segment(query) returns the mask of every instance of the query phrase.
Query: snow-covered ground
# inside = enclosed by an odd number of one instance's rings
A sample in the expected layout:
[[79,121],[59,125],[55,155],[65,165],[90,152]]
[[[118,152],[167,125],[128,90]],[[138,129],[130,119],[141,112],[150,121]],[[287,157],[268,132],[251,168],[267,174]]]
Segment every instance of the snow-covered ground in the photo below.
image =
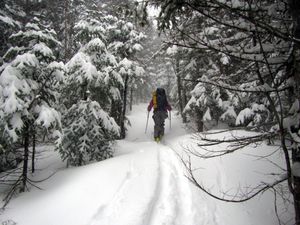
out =
[[[78,168],[65,168],[65,164],[61,161],[52,146],[42,146],[38,149],[42,152],[38,164],[39,169],[32,179],[39,180],[57,171],[57,173],[49,179],[38,184],[43,190],[32,188],[30,192],[24,193],[13,199],[5,211],[0,213],[0,224],[35,225],[252,225],[273,225],[278,223],[274,210],[274,198],[272,192],[267,192],[246,203],[240,204],[223,203],[207,196],[191,184],[185,177],[183,167],[175,152],[182,154],[182,149],[186,147],[192,147],[194,141],[184,128],[177,116],[172,115],[172,129],[166,119],[166,134],[163,142],[159,144],[152,141],[153,127],[153,120],[149,118],[148,130],[145,135],[146,117],[146,104],[133,107],[133,111],[128,115],[132,125],[129,129],[127,138],[117,142],[116,147],[115,157],[111,159]],[[207,160],[193,158],[194,167],[198,168],[196,175],[199,182],[204,184],[217,194],[221,191],[234,191],[233,187],[259,184],[263,180],[267,182],[273,180],[267,175],[281,171],[273,162],[283,166],[281,154],[272,154],[273,163],[262,157],[259,161],[256,155],[267,155],[274,148],[263,145],[255,149],[249,148],[240,153],[231,154],[222,158]],[[292,217],[292,210],[288,210],[284,215],[286,221]],[[293,224],[290,220],[288,224]]]

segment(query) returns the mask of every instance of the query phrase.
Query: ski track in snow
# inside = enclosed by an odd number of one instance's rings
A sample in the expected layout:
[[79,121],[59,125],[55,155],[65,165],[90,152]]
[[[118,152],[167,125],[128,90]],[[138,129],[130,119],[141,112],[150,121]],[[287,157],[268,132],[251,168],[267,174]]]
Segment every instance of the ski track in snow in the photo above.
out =
[[[187,180],[184,176],[179,160],[173,151],[167,146],[160,144],[155,144],[157,147],[146,149],[147,154],[153,157],[156,163],[151,173],[144,173],[137,170],[141,167],[135,165],[136,162],[131,162],[130,168],[111,201],[106,205],[101,205],[97,210],[88,225],[113,225],[117,224],[136,225],[192,225],[196,224],[193,220],[194,216],[193,211],[191,191]],[[142,183],[148,183],[142,181],[145,179],[153,179],[154,186],[149,188],[150,191],[143,191]],[[131,197],[142,192],[142,194],[138,201],[133,202]],[[152,178],[147,176],[151,174]]]
[[152,225],[161,224],[168,225],[193,224],[190,218],[193,218],[192,211],[191,193],[188,185],[181,171],[180,165],[178,163],[178,159],[175,157],[173,152],[169,148],[166,147],[158,149],[160,169],[160,182],[161,187],[159,189],[158,197],[153,208],[153,215],[150,219],[149,224]]
[[[140,154],[140,157],[133,157],[126,175],[120,185],[114,196],[107,204],[99,206],[95,212],[93,218],[85,225],[198,225],[196,217],[200,215],[195,212],[195,207],[189,181],[185,177],[181,162],[168,143],[162,143],[158,144],[150,141],[153,137],[146,134],[140,133],[136,133],[136,131],[144,130],[144,111],[137,107],[137,111],[132,119],[133,123],[132,132],[129,131],[127,141],[133,144],[133,148],[140,147],[129,154]],[[149,131],[153,125],[150,119]],[[144,165],[145,162],[151,162],[151,165]],[[167,131],[166,140],[168,140],[168,129]]]

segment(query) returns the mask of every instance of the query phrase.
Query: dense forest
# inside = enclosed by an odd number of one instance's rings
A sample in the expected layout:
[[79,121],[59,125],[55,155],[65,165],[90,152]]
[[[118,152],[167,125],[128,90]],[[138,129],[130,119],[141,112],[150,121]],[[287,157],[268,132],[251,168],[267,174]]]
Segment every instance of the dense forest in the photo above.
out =
[[[132,1],[84,0],[2,0],[0,4],[0,132],[0,165],[1,181],[7,189],[6,203],[17,193],[26,191],[28,185],[36,185],[27,177],[28,173],[34,173],[35,147],[41,143],[54,143],[63,160],[70,166],[79,166],[113,157],[112,146],[115,140],[124,138],[130,122],[125,115],[134,103],[149,101],[152,91],[158,86],[165,88],[171,101],[177,108],[184,122],[200,133],[198,138],[207,142],[198,146],[203,150],[207,146],[217,145],[225,141],[230,143],[230,148],[220,151],[193,151],[189,153],[205,158],[219,157],[239,151],[247,146],[264,142],[278,147],[284,157],[285,166],[279,179],[274,179],[273,183],[267,183],[241,196],[216,196],[194,178],[190,162],[186,162],[191,181],[198,187],[213,197],[230,202],[243,202],[269,189],[283,198],[287,195],[292,196],[295,213],[295,224],[300,225],[300,73],[299,69],[300,43],[300,2],[296,0],[273,1],[269,0],[157,0]],[[215,140],[202,136],[201,132],[209,130],[208,124],[225,124],[227,129],[244,129],[258,132],[255,136],[244,138],[233,137],[225,140]]]

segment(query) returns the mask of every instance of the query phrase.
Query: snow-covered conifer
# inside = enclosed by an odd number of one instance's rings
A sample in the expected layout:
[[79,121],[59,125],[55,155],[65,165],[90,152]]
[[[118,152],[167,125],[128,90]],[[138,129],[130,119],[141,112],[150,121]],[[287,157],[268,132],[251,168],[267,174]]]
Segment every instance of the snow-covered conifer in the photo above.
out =
[[41,30],[37,18],[34,23],[28,23],[24,29],[16,33],[11,35],[10,39],[13,45],[7,52],[4,57],[5,62],[0,77],[0,86],[1,94],[0,98],[1,104],[0,108],[1,114],[1,129],[5,138],[11,143],[20,142],[24,148],[23,189],[24,190],[26,184],[26,180],[29,140],[36,127],[42,128],[48,131],[53,130],[60,129],[60,115],[54,106],[57,102],[58,92],[57,94],[58,83],[63,80],[64,65],[55,61],[55,56],[54,52],[59,43],[55,38],[55,32],[51,30],[45,29]]
[[[115,19],[107,15],[107,17],[103,16],[99,20],[95,18],[93,19],[86,18],[79,21],[75,27],[77,40],[80,41],[81,48],[78,51],[70,60],[67,64],[68,72],[66,83],[67,85],[65,91],[67,97],[68,105],[72,105],[76,102],[76,98],[82,99],[86,98],[85,94],[88,89],[91,93],[91,97],[101,103],[102,107],[109,110],[110,106],[109,106],[111,99],[120,99],[120,94],[117,90],[118,87],[123,85],[123,80],[116,70],[117,66],[117,62],[114,55],[107,50],[107,33],[110,25]],[[74,93],[71,96],[70,93]]]
[[76,104],[69,108],[63,118],[64,129],[62,138],[58,144],[58,148],[63,160],[67,160],[69,165],[78,166],[83,165],[91,161],[100,161],[112,157],[113,153],[112,145],[113,141],[119,134],[119,128],[115,121],[102,109],[98,102],[88,99],[86,100],[81,100]]
[[145,36],[142,32],[138,32],[135,27],[133,23],[129,21],[131,19],[124,19],[123,16],[116,21],[116,22],[108,37],[109,39],[109,43],[108,48],[115,56],[119,66],[119,71],[117,72],[121,75],[123,82],[123,86],[120,87],[119,90],[121,94],[121,101],[115,102],[114,110],[114,114],[118,116],[116,118],[121,128],[121,137],[125,138],[126,128],[125,124],[126,120],[125,114],[127,107],[127,100],[129,89],[133,86],[135,82],[141,78],[141,75],[144,71],[138,61],[134,58],[135,54],[143,49],[141,43]]
[[110,17],[102,16],[93,11],[94,18],[88,15],[77,23],[75,27],[77,40],[80,47],[77,52],[69,61],[66,65],[67,71],[67,75],[65,80],[64,97],[64,104],[66,108],[63,118],[63,123],[64,131],[58,147],[63,159],[66,159],[70,165],[80,166],[94,160],[99,161],[113,156],[111,142],[119,136],[119,128],[115,121],[109,114],[111,107],[111,102],[115,99],[120,99],[120,93],[117,87],[122,86],[123,81],[117,70],[117,62],[113,54],[107,48],[107,28],[113,22],[114,18]]

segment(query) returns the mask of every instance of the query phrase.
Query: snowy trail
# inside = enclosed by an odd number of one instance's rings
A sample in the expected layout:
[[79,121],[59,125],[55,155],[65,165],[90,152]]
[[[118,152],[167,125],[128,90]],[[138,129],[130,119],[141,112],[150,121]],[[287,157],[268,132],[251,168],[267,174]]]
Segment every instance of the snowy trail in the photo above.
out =
[[[131,169],[127,172],[126,176],[114,196],[108,204],[99,207],[93,217],[89,225],[111,225],[115,224],[146,225],[156,225],[160,224],[169,225],[183,225],[181,224],[193,225],[193,216],[192,199],[190,190],[187,181],[182,173],[178,160],[172,151],[168,147],[159,144],[153,149],[149,150],[146,154],[148,159],[155,161],[152,167],[148,167],[148,172],[141,170],[140,165],[137,166],[138,162],[133,162]],[[154,184],[146,188],[144,184]],[[139,194],[139,199],[135,196]]]
[[[98,208],[88,225],[112,225],[116,224],[137,225],[192,225],[196,224],[193,220],[194,216],[193,209],[192,196],[188,181],[184,176],[182,168],[179,160],[173,151],[169,146],[162,144],[158,144],[151,141],[151,130],[145,135],[141,134],[143,124],[143,112],[140,110],[141,115],[137,115],[139,112],[135,112],[135,117],[131,119],[133,126],[129,131],[127,140],[135,142],[138,141],[140,146],[147,146],[132,154],[141,154],[143,157],[134,157],[134,159],[140,159],[131,162],[130,168],[120,186],[114,196],[108,204],[102,205]],[[149,130],[152,129],[152,121],[149,120]],[[152,162],[151,165],[145,165],[145,160]],[[166,128],[166,136],[169,134]],[[148,187],[144,186],[148,183]],[[136,195],[140,195],[138,198]]]
[[[146,211],[149,200],[151,197],[151,189],[150,189],[144,185],[150,182],[146,179],[156,179],[157,175],[155,173],[157,171],[156,167],[159,166],[155,163],[149,167],[152,174],[146,171],[140,170],[140,166],[139,162],[135,162],[131,162],[130,170],[126,172],[126,176],[120,185],[113,197],[108,203],[101,206],[99,208],[93,217],[91,222],[89,223],[90,225],[103,224],[111,225],[116,224],[130,224],[135,225],[143,224],[142,221],[145,216]],[[155,154],[149,154],[143,153],[147,155],[148,159],[155,161]],[[140,198],[136,198],[135,194],[140,194],[142,189],[144,195]],[[149,183],[154,183],[152,181]]]
[[167,147],[159,147],[158,151],[160,161],[159,161],[161,170],[160,171],[160,186],[158,195],[152,215],[151,219],[149,222],[150,225],[161,224],[169,225],[192,224],[196,224],[192,222],[193,217],[193,213],[191,192],[186,180],[178,163],[178,159],[173,155],[174,153]]
[[[180,119],[172,118],[172,130],[169,131],[168,120],[166,124],[164,143],[158,144],[153,141],[153,119],[149,118],[148,132],[144,133],[146,122],[146,105],[139,105],[134,108],[132,115],[128,115],[132,125],[128,130],[128,135],[126,139],[117,142],[115,157],[104,161],[80,167],[62,169],[52,178],[43,182],[40,186],[45,189],[41,191],[35,189],[21,195],[10,203],[9,207],[0,217],[0,224],[12,221],[19,225],[71,225],[190,225],[207,224],[198,222],[208,217],[209,210],[199,211],[199,206],[191,189],[191,185],[185,177],[181,163],[171,145],[177,142],[177,138],[187,134],[181,126]],[[47,153],[55,163],[59,159],[58,154],[49,148]],[[207,205],[201,205],[202,209]],[[32,212],[38,212],[33,216]]]
[[[193,216],[192,197],[187,181],[183,175],[177,158],[172,151],[166,146],[158,145],[153,149],[146,150],[143,155],[154,162],[150,167],[143,171],[139,162],[131,162],[130,171],[127,171],[126,176],[115,194],[108,204],[102,205],[98,208],[88,225],[111,225],[115,224],[138,225],[155,225],[159,224],[170,225],[195,224],[192,220]],[[151,184],[153,185],[145,188],[144,184]],[[136,195],[140,195],[138,198]]]
[[[146,105],[134,106],[132,114],[128,116],[132,125],[128,130],[127,139],[118,141],[115,147],[115,157],[110,159],[80,167],[66,168],[57,152],[53,151],[53,146],[39,146],[41,159],[37,161],[37,172],[31,176],[35,180],[41,180],[53,173],[57,172],[53,177],[38,184],[42,189],[31,188],[30,192],[22,193],[13,199],[5,211],[0,211],[0,224],[35,225],[222,225],[248,225],[259,224],[270,225],[277,224],[277,219],[273,210],[273,195],[259,197],[248,203],[235,205],[218,202],[204,194],[191,184],[184,175],[183,167],[177,154],[182,154],[183,146],[193,146],[193,139],[183,128],[179,118],[175,114],[172,118],[172,130],[170,130],[169,121],[166,119],[166,128],[163,143],[158,144],[153,141],[153,121],[150,116],[148,130],[145,134],[146,117],[147,119]],[[237,183],[243,180],[245,184],[259,182],[256,172],[259,168],[267,174],[276,171],[273,164],[267,167],[265,162],[256,162],[252,165],[254,159],[249,160],[248,155],[242,153],[210,161],[193,158],[198,180],[216,193],[221,190],[231,190]],[[256,150],[257,154],[269,155],[273,150],[271,146],[263,145]],[[254,155],[253,148],[249,148],[248,152]]]

